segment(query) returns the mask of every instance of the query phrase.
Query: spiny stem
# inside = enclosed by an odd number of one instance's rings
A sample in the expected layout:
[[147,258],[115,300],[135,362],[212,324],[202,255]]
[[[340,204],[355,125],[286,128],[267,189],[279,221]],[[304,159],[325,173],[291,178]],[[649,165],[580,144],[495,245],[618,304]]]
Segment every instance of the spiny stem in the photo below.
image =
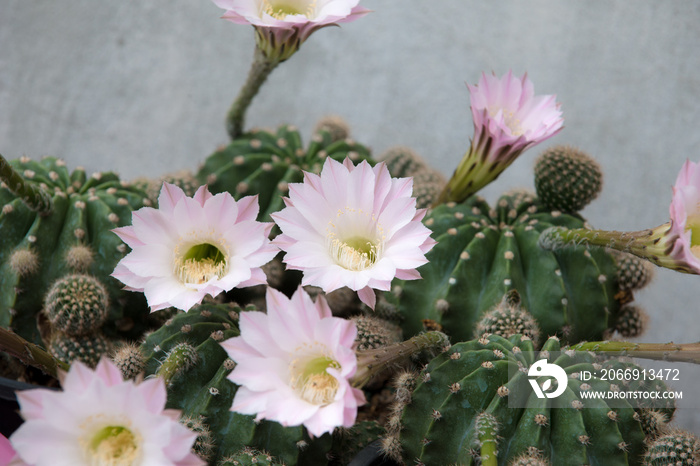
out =
[[435,331],[432,331],[417,335],[406,341],[392,345],[387,347],[357,352],[357,365],[358,369],[352,380],[352,385],[358,388],[360,388],[370,381],[373,376],[381,372],[387,368],[407,358],[424,350],[431,349],[436,349],[440,350],[449,344],[449,339],[445,334]]
[[231,107],[227,116],[227,130],[233,141],[243,133],[245,114],[250,104],[262,85],[270,74],[280,62],[276,60],[267,58],[258,45],[256,44],[253,61],[247,79]]
[[0,327],[0,349],[10,355],[19,359],[26,364],[37,368],[49,375],[58,378],[58,369],[68,371],[70,366],[54,357],[37,345],[27,341],[18,335],[4,328]]
[[42,189],[27,182],[10,164],[1,154],[0,157],[0,179],[6,184],[8,189],[20,198],[31,209],[41,214],[48,214],[52,208],[52,203],[50,195]]
[[696,343],[679,344],[671,343],[643,343],[612,341],[601,341],[597,342],[584,342],[571,346],[571,350],[580,351],[606,352],[615,353],[620,356],[624,356],[647,359],[676,362],[687,362],[696,364],[700,364],[700,342]]
[[[494,417],[488,414],[487,414],[483,414],[477,418],[476,423],[477,423],[476,427],[480,448],[480,460],[482,466],[498,466],[497,449],[498,445],[497,428],[497,424]],[[483,422],[482,417],[487,417]]]

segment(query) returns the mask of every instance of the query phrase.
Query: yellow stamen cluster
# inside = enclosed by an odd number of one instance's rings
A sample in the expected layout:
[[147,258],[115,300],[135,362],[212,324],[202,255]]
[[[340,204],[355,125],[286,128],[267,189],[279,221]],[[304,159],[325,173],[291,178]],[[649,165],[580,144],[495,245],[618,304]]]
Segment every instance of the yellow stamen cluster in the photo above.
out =
[[500,110],[502,114],[504,123],[510,129],[513,136],[521,136],[524,132],[521,125],[521,121],[516,117],[514,112],[510,110],[503,108],[489,108],[489,114],[492,118],[496,116]]
[[341,369],[341,365],[338,362],[327,356],[322,354],[328,352],[323,344],[319,351],[322,355],[310,358],[308,356],[295,359],[291,365],[291,376],[290,385],[303,400],[315,405],[324,406],[332,403],[339,387],[339,383],[337,379],[326,371],[329,368]]
[[226,263],[224,262],[217,263],[211,259],[196,260],[194,259],[189,259],[178,265],[177,275],[183,283],[190,284],[203,284],[213,278],[221,278],[225,275]]
[[127,428],[122,426],[108,426],[99,430],[91,439],[86,450],[88,461],[91,466],[129,466],[135,464],[139,458],[140,454],[140,440],[136,434]]
[[306,7],[304,10],[303,6],[298,4],[303,2],[291,0],[282,1],[278,0],[277,1],[263,0],[262,7],[263,12],[278,20],[284,20],[287,16],[294,15],[302,15],[311,18],[316,16],[316,0],[313,0],[306,3]]
[[203,242],[195,245],[190,245],[184,255],[181,251],[182,247],[182,243],[177,246],[175,251],[174,272],[183,284],[203,284],[214,278],[221,278],[227,274],[227,254],[221,251],[227,251],[227,248],[217,243],[216,245],[208,242]]
[[[335,223],[329,222],[326,230],[327,247],[331,257],[335,260],[337,264],[349,270],[356,271],[361,271],[371,267],[380,259],[383,251],[384,241],[385,237],[383,233],[383,228],[378,224],[374,215],[372,213],[371,218],[371,224],[374,224],[374,231],[369,234],[361,234],[353,236],[346,235],[342,240],[338,234],[338,228]],[[339,209],[337,213],[338,218],[348,214],[360,216],[370,216],[361,210],[346,207],[344,210]]]

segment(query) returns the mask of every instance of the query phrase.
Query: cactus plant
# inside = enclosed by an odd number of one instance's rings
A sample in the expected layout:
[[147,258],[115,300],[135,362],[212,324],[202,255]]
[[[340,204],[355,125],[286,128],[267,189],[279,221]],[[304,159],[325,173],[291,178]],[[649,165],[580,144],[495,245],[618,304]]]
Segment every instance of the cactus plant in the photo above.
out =
[[81,167],[70,173],[62,160],[49,157],[36,161],[23,157],[6,163],[14,175],[22,174],[22,179],[14,182],[50,195],[50,207],[43,213],[32,210],[15,185],[8,184],[8,176],[3,175],[4,182],[0,186],[0,277],[0,326],[12,329],[29,341],[42,343],[36,317],[43,307],[45,295],[52,284],[66,275],[77,272],[93,275],[106,287],[109,297],[109,318],[104,330],[106,334],[135,334],[142,330],[137,324],[147,313],[145,301],[140,294],[123,292],[121,283],[109,276],[128,248],[109,230],[130,223],[132,210],[143,206],[145,193],[122,183],[114,173],[96,173],[89,177]]
[[[531,341],[517,334],[508,339],[492,335],[457,344],[431,361],[399,398],[384,443],[385,449],[407,464],[509,464],[517,458],[537,453],[543,465],[548,459],[553,464],[640,464],[644,451],[644,435],[638,414],[641,408],[633,408],[626,400],[584,399],[577,395],[583,390],[609,391],[615,389],[610,382],[595,378],[596,370],[606,369],[611,361],[631,369],[635,365],[611,360],[598,363],[591,352],[561,349],[559,339],[551,338],[546,341],[541,352],[537,353]],[[556,398],[538,398],[528,383],[528,368],[543,358],[563,368],[568,377],[567,389]],[[593,378],[584,382],[577,377],[581,371],[591,371]],[[651,383],[646,390],[664,389],[660,384]]]
[[445,332],[456,341],[472,339],[475,326],[483,314],[501,301],[506,294],[515,290],[520,294],[521,306],[535,318],[543,335],[559,335],[571,342],[602,339],[604,332],[615,325],[620,307],[618,299],[617,268],[612,255],[603,250],[566,249],[554,252],[542,250],[538,244],[539,233],[551,225],[582,226],[585,221],[577,214],[549,210],[533,195],[521,191],[501,196],[493,210],[482,198],[472,198],[461,204],[449,203],[436,207],[423,221],[433,232],[431,236],[439,243],[425,256],[430,261],[419,269],[423,280],[408,283],[395,281],[393,293],[387,293],[387,299],[397,304],[405,319],[402,324],[405,336],[413,335],[423,330],[423,320],[428,319],[441,324]]
[[575,148],[566,146],[555,146],[546,150],[539,156],[535,166],[535,184],[537,193],[543,203],[553,210],[558,210],[566,212],[576,212],[582,209],[598,196],[601,190],[603,174],[598,163],[584,152]]
[[[239,334],[237,321],[241,308],[234,304],[220,304],[206,303],[194,307],[188,312],[175,315],[159,329],[148,336],[142,345],[142,349],[147,358],[145,376],[157,374],[166,376],[168,383],[168,407],[182,410],[183,415],[191,419],[200,419],[211,434],[211,441],[215,446],[210,462],[214,464],[227,458],[232,461],[246,447],[258,450],[264,450],[287,465],[304,464],[316,464],[324,458],[331,445],[331,435],[326,435],[312,440],[302,427],[283,427],[278,423],[266,421],[255,422],[254,417],[231,412],[230,409],[237,387],[226,378],[235,365],[219,342]],[[245,310],[255,310],[250,306]],[[197,361],[193,365],[193,356]]]
[[282,126],[275,133],[262,130],[248,132],[234,140],[231,144],[209,156],[196,175],[201,184],[207,184],[212,194],[227,191],[237,199],[246,195],[257,194],[260,207],[259,221],[270,221],[269,214],[281,210],[284,206],[282,196],[287,195],[289,183],[301,182],[303,178],[302,170],[316,173],[320,171],[326,156],[342,162],[347,156],[355,163],[371,158],[368,149],[348,139],[333,142],[333,136],[324,129],[314,135],[308,147],[304,150],[300,134],[296,128],[289,126]]
[[426,208],[431,206],[437,199],[446,184],[446,179],[440,172],[432,168],[426,163],[424,159],[408,147],[397,146],[389,149],[378,158],[378,160],[385,162],[389,171],[393,177],[413,177],[413,195],[416,199],[416,206],[419,208]]

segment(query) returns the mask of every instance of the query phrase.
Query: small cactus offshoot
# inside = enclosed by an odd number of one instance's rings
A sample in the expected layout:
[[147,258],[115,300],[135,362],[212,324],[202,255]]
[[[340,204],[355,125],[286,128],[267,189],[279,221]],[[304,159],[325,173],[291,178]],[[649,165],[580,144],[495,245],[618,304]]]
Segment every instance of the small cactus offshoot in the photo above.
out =
[[550,209],[566,212],[576,212],[582,209],[598,196],[602,188],[602,172],[598,163],[584,152],[572,147],[564,146],[555,146],[543,152],[536,162],[535,169],[535,183],[537,194]]
[[700,464],[700,440],[691,433],[676,429],[658,438],[649,444],[647,452],[644,458],[645,465],[654,466],[695,466]]
[[108,310],[108,295],[105,286],[96,278],[89,275],[76,274],[63,277],[54,283],[47,293],[44,311],[50,323],[55,329],[68,335],[79,336],[95,332],[101,328],[107,318]]
[[622,308],[614,329],[624,338],[634,338],[642,335],[646,327],[648,320],[648,316],[645,311],[638,306],[634,305],[625,305]]
[[413,177],[413,195],[416,199],[416,204],[417,208],[426,208],[431,206],[437,199],[447,182],[444,176],[438,171],[433,169],[425,162],[423,158],[410,148],[402,146],[397,146],[389,149],[379,157],[379,160],[385,162],[392,177]]
[[82,362],[92,368],[96,367],[102,356],[109,353],[111,346],[110,342],[100,333],[93,333],[82,336],[70,336],[59,332],[55,332],[50,339],[48,346],[49,353],[56,358],[64,362],[69,363],[77,360]]
[[146,360],[144,353],[139,346],[129,343],[118,346],[111,358],[112,360],[121,372],[124,379],[127,380],[133,380],[144,373]]
[[519,301],[519,297],[510,300],[509,296],[517,295],[517,291],[509,295],[505,295],[501,302],[483,316],[476,326],[475,337],[478,337],[484,334],[494,334],[506,338],[516,334],[522,334],[537,343],[539,339],[540,333],[539,327],[532,315],[522,308]]

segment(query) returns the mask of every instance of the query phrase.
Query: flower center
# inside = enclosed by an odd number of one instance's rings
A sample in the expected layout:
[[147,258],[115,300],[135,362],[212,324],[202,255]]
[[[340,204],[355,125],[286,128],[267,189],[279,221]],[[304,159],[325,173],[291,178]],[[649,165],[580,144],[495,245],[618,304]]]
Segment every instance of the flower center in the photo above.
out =
[[690,230],[691,234],[690,242],[691,246],[691,251],[695,256],[700,258],[700,215],[697,214],[698,210],[700,210],[700,205],[696,207],[695,214],[688,215],[686,222],[686,230]]
[[138,459],[140,447],[135,434],[127,428],[122,426],[106,426],[98,431],[92,438],[88,446],[89,465],[94,466],[131,466]]
[[307,1],[301,0],[287,0],[285,1],[263,0],[262,4],[264,12],[278,20],[283,20],[290,15],[302,15],[308,18],[315,16],[316,6],[316,0]]
[[202,243],[191,247],[176,262],[176,272],[181,281],[186,284],[200,284],[205,283],[213,278],[221,278],[225,275],[227,263],[225,254],[217,247],[209,243]]
[[358,271],[364,270],[374,265],[381,253],[381,243],[373,241],[367,238],[360,236],[355,236],[342,241],[337,238],[331,238],[330,245],[330,251],[331,255],[339,265],[349,270]]
[[493,118],[497,116],[500,111],[503,119],[503,123],[510,129],[511,135],[516,136],[521,136],[524,132],[524,131],[521,125],[521,121],[516,117],[514,112],[510,110],[504,108],[496,107],[490,107],[489,110],[489,115]]
[[334,400],[339,384],[337,379],[327,372],[328,368],[340,369],[340,364],[334,360],[326,356],[322,356],[305,361],[302,366],[299,361],[292,362],[292,381],[291,385],[300,397],[311,404],[324,406],[329,404]]

